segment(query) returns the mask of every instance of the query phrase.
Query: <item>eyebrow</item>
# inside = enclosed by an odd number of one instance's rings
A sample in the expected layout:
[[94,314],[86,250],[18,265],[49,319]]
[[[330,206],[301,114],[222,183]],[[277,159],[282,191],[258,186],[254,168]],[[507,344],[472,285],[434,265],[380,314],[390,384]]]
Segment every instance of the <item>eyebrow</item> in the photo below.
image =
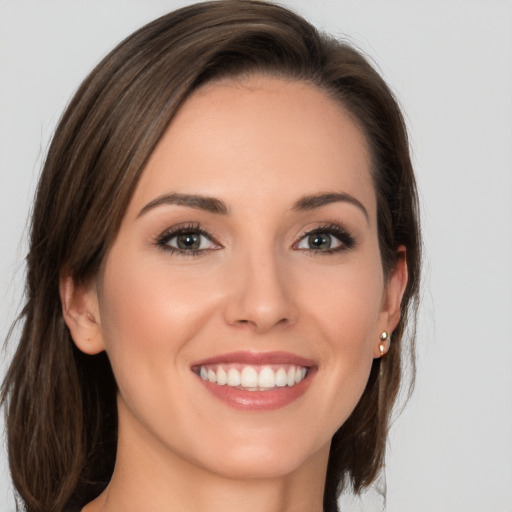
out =
[[298,211],[305,211],[314,209],[336,202],[346,202],[356,206],[362,212],[369,223],[369,215],[367,210],[359,200],[349,194],[332,192],[330,193],[324,193],[304,196],[297,201],[293,206],[293,210]]
[[184,206],[196,209],[203,210],[216,214],[227,215],[229,212],[227,205],[222,201],[216,198],[199,195],[191,194],[170,193],[158,197],[151,201],[143,207],[137,216],[138,218],[150,210],[162,205],[175,205]]
[[[229,209],[225,203],[217,198],[193,194],[168,193],[155,198],[143,207],[137,216],[139,218],[148,211],[162,205],[178,205],[206,211],[216,214],[225,215],[229,214]],[[366,209],[362,203],[351,195],[344,193],[337,193],[331,192],[304,196],[294,203],[292,210],[299,211],[306,211],[318,208],[336,202],[346,202],[355,206],[360,209],[369,222],[369,215]]]

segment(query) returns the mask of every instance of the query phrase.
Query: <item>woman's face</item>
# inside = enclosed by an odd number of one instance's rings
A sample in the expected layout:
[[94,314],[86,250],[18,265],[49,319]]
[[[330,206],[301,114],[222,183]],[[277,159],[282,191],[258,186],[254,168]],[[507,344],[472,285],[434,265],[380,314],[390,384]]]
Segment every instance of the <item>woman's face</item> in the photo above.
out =
[[398,287],[385,282],[379,253],[375,193],[370,172],[370,160],[364,135],[343,108],[312,85],[267,77],[254,77],[240,81],[226,81],[205,85],[185,103],[153,153],[137,187],[96,285],[98,338],[95,351],[107,350],[119,388],[120,450],[142,445],[153,461],[174,459],[221,475],[255,477],[285,475],[314,460],[325,464],[332,435],[351,413],[365,388],[373,358],[378,356],[379,333],[394,328]]

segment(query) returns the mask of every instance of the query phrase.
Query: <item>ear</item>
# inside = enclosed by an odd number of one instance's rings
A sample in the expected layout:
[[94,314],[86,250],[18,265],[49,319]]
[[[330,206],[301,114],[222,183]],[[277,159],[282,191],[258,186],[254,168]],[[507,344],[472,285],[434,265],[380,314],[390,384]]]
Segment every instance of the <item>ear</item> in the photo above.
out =
[[86,285],[77,285],[71,276],[61,276],[59,284],[59,288],[63,314],[64,319],[69,329],[75,344],[82,352],[92,355],[99,353],[105,349],[104,345],[100,319],[97,293],[95,280]]
[[381,357],[383,354],[380,349],[381,343],[384,343],[384,354],[388,350],[390,341],[392,344],[392,339],[381,340],[380,333],[387,332],[390,336],[400,321],[401,311],[401,302],[408,280],[408,274],[406,256],[406,248],[403,246],[399,246],[395,264],[391,271],[383,293],[381,311],[379,317],[379,331],[376,336],[376,340],[374,350],[374,357]]

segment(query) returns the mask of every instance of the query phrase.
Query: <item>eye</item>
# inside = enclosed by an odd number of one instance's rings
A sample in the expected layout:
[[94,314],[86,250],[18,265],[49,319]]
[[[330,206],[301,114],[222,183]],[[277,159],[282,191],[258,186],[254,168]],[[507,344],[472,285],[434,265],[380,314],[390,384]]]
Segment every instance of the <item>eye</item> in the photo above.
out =
[[294,246],[295,249],[312,251],[317,252],[331,253],[338,252],[352,248],[355,244],[355,238],[343,228],[336,225],[319,227],[303,235],[299,241]]
[[191,233],[183,233],[175,236],[170,239],[167,243],[167,245],[177,248],[181,250],[202,250],[210,248],[211,242],[207,237],[199,233],[189,232]]
[[163,249],[171,252],[175,252],[192,255],[219,248],[219,245],[215,243],[210,235],[198,226],[184,226],[176,229],[172,229],[162,234],[158,239],[156,244]]
[[328,233],[315,233],[305,236],[297,245],[298,249],[328,250],[335,248],[341,245],[341,242],[332,235]]

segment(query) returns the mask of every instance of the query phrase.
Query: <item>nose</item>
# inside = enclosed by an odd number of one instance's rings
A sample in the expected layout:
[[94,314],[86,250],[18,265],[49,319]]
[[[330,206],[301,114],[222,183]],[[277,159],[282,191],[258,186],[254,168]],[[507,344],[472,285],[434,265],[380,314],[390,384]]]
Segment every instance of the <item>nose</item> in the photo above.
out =
[[230,325],[240,327],[245,327],[259,333],[265,333],[278,326],[286,326],[294,323],[297,318],[297,307],[291,291],[291,283],[287,279],[287,271],[278,265],[276,256],[270,252],[260,256],[251,254],[241,258],[230,267],[228,288],[229,293],[224,312],[226,322]]

